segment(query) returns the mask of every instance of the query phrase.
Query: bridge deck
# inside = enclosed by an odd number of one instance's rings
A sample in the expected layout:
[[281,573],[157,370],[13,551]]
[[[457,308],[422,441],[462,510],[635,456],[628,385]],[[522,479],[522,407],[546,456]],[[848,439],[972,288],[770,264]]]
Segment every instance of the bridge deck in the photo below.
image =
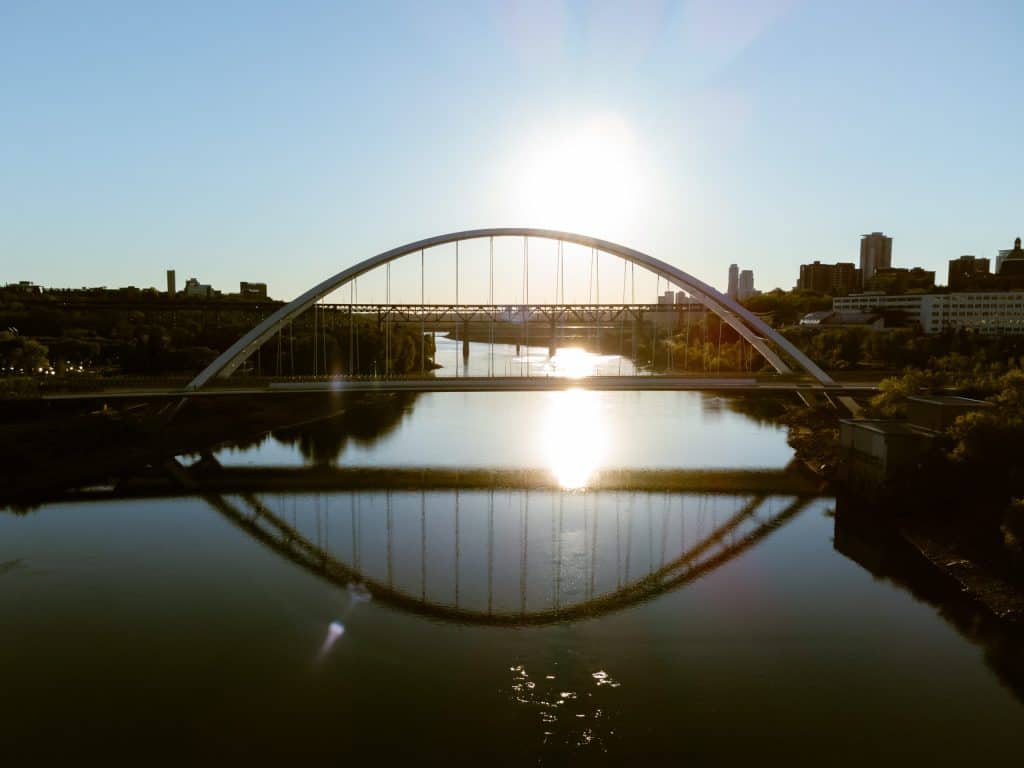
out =
[[[433,467],[244,467],[205,466],[201,463],[188,469],[192,481],[186,488],[164,473],[144,474],[121,479],[116,487],[80,489],[59,494],[61,500],[94,500],[205,494],[289,493],[364,491],[413,491],[509,489],[520,490],[562,490],[553,474],[547,469],[457,468]],[[587,491],[620,491],[754,495],[815,496],[822,492],[822,479],[799,468],[781,469],[679,469],[663,470],[607,469],[596,472],[587,485]]]
[[840,383],[828,386],[800,381],[768,381],[751,378],[712,378],[651,375],[647,376],[592,376],[577,378],[546,376],[494,377],[452,377],[351,379],[341,378],[249,384],[220,384],[207,389],[187,391],[178,387],[146,387],[112,388],[89,392],[44,394],[44,400],[110,399],[122,398],[200,397],[236,395],[296,394],[324,392],[504,392],[559,391],[569,389],[583,389],[597,391],[696,391],[727,394],[803,393],[826,392],[832,395],[869,395],[878,391],[878,384],[873,382]]

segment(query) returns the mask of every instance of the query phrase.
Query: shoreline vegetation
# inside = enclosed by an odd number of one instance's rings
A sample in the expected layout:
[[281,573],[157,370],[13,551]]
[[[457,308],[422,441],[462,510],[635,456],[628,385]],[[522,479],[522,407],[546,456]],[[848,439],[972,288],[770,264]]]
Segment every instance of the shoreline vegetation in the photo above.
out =
[[991,403],[994,407],[965,412],[932,439],[930,449],[867,498],[844,482],[842,467],[849,458],[839,441],[840,414],[836,409],[819,404],[809,407],[785,406],[776,419],[788,428],[788,440],[798,458],[829,481],[839,495],[853,500],[851,516],[866,518],[873,526],[889,528],[960,589],[972,596],[996,617],[1024,628],[1024,361],[1017,356],[995,361],[983,355],[953,353],[930,359],[925,367],[909,367],[900,375],[882,379],[879,393],[869,400],[861,417],[899,422],[906,418],[908,397],[935,394],[954,394]]

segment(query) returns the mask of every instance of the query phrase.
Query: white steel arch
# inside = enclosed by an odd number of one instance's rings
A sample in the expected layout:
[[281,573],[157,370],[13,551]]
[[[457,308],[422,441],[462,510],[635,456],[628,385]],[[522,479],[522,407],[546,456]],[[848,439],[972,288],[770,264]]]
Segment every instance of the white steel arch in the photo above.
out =
[[188,384],[186,390],[197,390],[214,378],[229,376],[252,354],[290,321],[310,308],[318,301],[358,277],[390,262],[421,250],[460,241],[494,237],[513,237],[536,238],[573,243],[616,256],[656,274],[679,287],[698,300],[741,335],[780,373],[790,373],[791,369],[768,343],[772,343],[787,354],[807,373],[822,385],[835,384],[834,380],[787,339],[737,302],[679,268],[636,250],[597,238],[556,230],[529,228],[486,228],[439,235],[394,248],[367,259],[336,274],[311,288],[267,317],[220,355]]

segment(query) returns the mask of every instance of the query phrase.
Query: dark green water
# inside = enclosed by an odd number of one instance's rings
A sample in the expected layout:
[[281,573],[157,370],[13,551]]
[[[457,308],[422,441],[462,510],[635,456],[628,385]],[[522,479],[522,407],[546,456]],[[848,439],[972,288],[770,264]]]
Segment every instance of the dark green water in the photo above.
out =
[[313,461],[359,466],[548,468],[563,489],[379,490],[123,499],[46,505],[24,516],[0,514],[0,647],[2,752],[18,762],[105,756],[116,762],[211,761],[348,764],[356,761],[426,763],[886,764],[1015,762],[1024,721],[1020,681],[1000,663],[1011,650],[974,639],[948,605],[915,597],[913,585],[866,570],[876,546],[861,540],[836,550],[835,499],[747,493],[587,491],[587,480],[602,468],[783,468],[792,458],[783,433],[697,394],[423,395],[380,433],[351,434],[330,421],[243,449],[221,448],[215,457],[227,467],[297,467]]

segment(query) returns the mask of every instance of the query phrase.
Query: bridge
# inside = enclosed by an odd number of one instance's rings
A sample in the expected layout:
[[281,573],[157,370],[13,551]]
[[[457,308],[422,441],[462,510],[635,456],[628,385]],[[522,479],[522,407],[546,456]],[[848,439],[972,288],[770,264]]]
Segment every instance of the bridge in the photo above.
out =
[[826,386],[800,381],[761,380],[747,377],[688,377],[663,375],[641,376],[590,376],[578,377],[525,375],[519,376],[472,377],[364,377],[300,377],[283,381],[242,379],[234,383],[221,381],[198,390],[187,390],[180,386],[164,386],[144,384],[119,385],[115,382],[98,389],[80,391],[43,393],[41,399],[48,401],[131,400],[178,399],[184,397],[266,396],[331,393],[545,392],[579,389],[604,392],[689,391],[726,395],[787,395],[807,396],[825,394],[845,401],[856,396],[869,396],[878,392],[878,384],[873,382],[839,382]]
[[188,467],[173,459],[162,466],[167,478],[182,492],[200,496],[216,511],[263,546],[321,580],[401,611],[450,622],[488,626],[537,626],[586,619],[625,609],[693,583],[740,557],[799,514],[814,498],[808,495],[773,494],[770,481],[748,493],[733,493],[714,500],[693,484],[685,493],[681,488],[616,491],[614,475],[607,488],[583,492],[494,486],[494,478],[479,477],[480,486],[467,490],[445,480],[438,486],[454,486],[439,499],[439,487],[372,490],[373,482],[341,491],[285,496],[234,487],[229,495],[207,480],[213,473],[234,471],[208,459]]
[[[90,485],[52,493],[46,497],[47,503],[75,501],[120,501],[143,498],[192,495],[198,487],[204,492],[231,495],[249,494],[420,491],[475,491],[493,489],[528,491],[559,491],[563,488],[549,469],[532,469],[358,466],[264,466],[254,467],[222,466],[208,454],[203,460],[189,467],[189,482],[183,486],[177,473],[168,474],[165,468],[119,475],[115,484]],[[811,497],[822,493],[823,480],[795,464],[782,469],[603,469],[587,479],[587,492],[635,491],[716,495],[746,494]]]
[[[492,344],[496,326],[518,326],[525,347],[537,341],[539,329],[547,329],[543,336],[552,349],[568,330],[592,329],[595,337],[618,326],[619,344],[624,347],[628,320],[631,354],[636,360],[637,334],[652,328],[652,350],[660,343],[659,323],[649,321],[655,316],[681,320],[688,350],[693,308],[718,318],[718,346],[721,351],[722,327],[727,326],[778,373],[800,372],[822,387],[836,385],[834,380],[787,339],[739,303],[676,266],[626,246],[579,234],[537,228],[491,228],[456,232],[423,239],[372,256],[321,281],[284,306],[279,307],[215,359],[185,387],[190,392],[199,391],[218,379],[228,377],[266,346],[268,355],[280,361],[287,346],[295,346],[291,333],[296,319],[306,316],[312,329],[312,376],[335,374],[328,367],[325,332],[339,333],[339,316],[347,316],[352,337],[358,333],[356,317],[378,317],[384,335],[383,378],[392,377],[392,326],[419,323],[421,340],[420,371],[425,374],[425,335],[428,328],[448,325],[465,336],[469,324],[486,324]],[[454,303],[426,303],[427,259],[432,259],[431,276],[435,274],[434,258],[454,250]],[[462,302],[460,290],[464,278],[459,255],[466,261],[466,245],[483,241],[487,246],[487,280],[479,264],[470,273],[488,288],[486,301]],[[418,256],[420,302],[412,304],[392,302],[391,266],[403,258]],[[507,286],[508,268],[498,270],[500,288],[516,290],[516,302],[495,300],[495,241],[514,242],[519,285]],[[566,267],[575,255],[589,260],[586,304],[566,302]],[[682,303],[648,304],[636,302],[636,268],[655,277],[655,294],[663,289],[685,299]],[[368,304],[358,300],[358,279],[376,270],[383,270],[385,302]],[[621,292],[617,276],[614,303],[601,302],[601,275],[618,274],[621,265]],[[550,285],[540,286],[529,277],[538,253],[548,261]],[[357,372],[354,357],[358,338],[350,339],[347,366],[333,378],[346,378]],[[345,286],[350,290],[347,304],[326,300]],[[552,303],[538,304],[529,297],[551,288]],[[542,241],[550,247],[535,249],[532,261],[530,245]],[[704,323],[704,342],[714,344]],[[503,378],[490,371],[490,378]]]

